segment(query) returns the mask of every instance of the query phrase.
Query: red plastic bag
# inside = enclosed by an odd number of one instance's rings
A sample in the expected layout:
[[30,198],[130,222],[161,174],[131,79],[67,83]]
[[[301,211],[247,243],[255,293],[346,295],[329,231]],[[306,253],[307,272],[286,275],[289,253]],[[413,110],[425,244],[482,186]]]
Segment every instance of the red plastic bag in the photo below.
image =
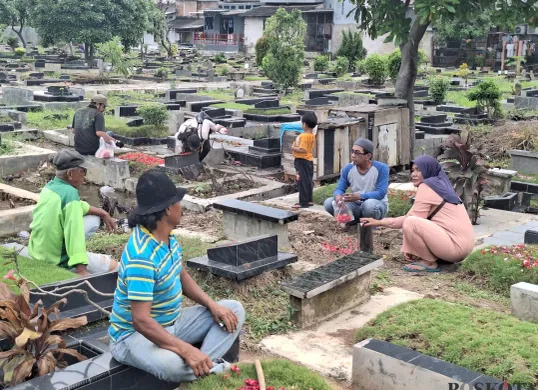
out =
[[332,203],[334,211],[334,217],[336,218],[337,222],[343,225],[347,224],[355,220],[355,218],[349,207],[347,205],[345,201],[336,202],[336,200],[335,199]]
[[95,155],[95,157],[103,159],[112,158],[114,157],[114,154],[115,146],[113,142],[107,143],[101,136],[100,141],[100,146],[98,150]]

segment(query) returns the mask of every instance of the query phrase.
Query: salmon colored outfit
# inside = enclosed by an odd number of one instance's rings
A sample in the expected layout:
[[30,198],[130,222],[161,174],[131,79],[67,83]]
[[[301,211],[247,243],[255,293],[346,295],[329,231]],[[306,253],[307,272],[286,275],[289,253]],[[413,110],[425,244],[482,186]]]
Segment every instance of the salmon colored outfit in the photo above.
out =
[[456,205],[447,202],[430,221],[426,218],[443,202],[442,198],[427,185],[423,183],[418,188],[414,204],[407,215],[396,218],[387,218],[388,227],[403,230],[403,241],[402,252],[416,256],[426,261],[435,262],[440,259],[450,262],[456,263],[465,259],[474,249],[475,239],[474,231],[466,210],[463,204]]

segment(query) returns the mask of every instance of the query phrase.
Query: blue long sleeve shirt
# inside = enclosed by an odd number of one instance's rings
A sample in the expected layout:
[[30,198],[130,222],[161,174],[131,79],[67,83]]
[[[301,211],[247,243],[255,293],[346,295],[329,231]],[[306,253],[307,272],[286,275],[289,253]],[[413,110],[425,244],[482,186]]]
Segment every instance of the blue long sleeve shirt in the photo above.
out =
[[342,171],[336,188],[334,192],[334,196],[345,194],[348,188],[351,188],[352,193],[361,195],[361,200],[374,199],[386,202],[388,204],[387,194],[389,182],[389,167],[385,164],[378,161],[373,161],[372,166],[364,175],[360,173],[355,165],[351,163],[345,166]]

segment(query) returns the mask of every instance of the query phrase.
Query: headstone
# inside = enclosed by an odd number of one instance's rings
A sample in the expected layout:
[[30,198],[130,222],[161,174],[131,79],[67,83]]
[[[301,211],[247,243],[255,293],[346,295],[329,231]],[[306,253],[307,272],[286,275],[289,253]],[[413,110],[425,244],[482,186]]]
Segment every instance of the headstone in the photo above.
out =
[[530,80],[534,81],[535,79],[534,73],[533,70],[530,70],[529,75]]
[[15,105],[24,105],[34,100],[34,92],[30,90],[22,88],[8,87],[3,87],[3,103],[8,106]]
[[193,152],[188,154],[178,155],[166,156],[164,160],[165,160],[165,167],[175,168],[177,169],[186,167],[192,165],[199,164],[199,152]]
[[243,98],[245,94],[245,93],[244,89],[240,88],[238,88],[235,93],[235,97],[238,98]]

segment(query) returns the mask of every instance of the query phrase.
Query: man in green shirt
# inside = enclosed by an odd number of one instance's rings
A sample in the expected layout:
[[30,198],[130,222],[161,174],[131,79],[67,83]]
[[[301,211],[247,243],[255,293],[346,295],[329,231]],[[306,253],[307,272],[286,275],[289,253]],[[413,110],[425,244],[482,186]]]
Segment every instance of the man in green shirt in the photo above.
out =
[[33,212],[33,220],[31,226],[31,235],[29,243],[29,254],[33,259],[51,262],[61,267],[74,270],[81,277],[91,274],[117,270],[118,262],[107,255],[94,254],[86,252],[86,240],[98,230],[102,218],[107,230],[115,230],[115,222],[106,211],[90,206],[87,202],[81,201],[77,188],[83,185],[88,166],[82,155],[73,150],[64,149],[55,156],[53,163],[56,167],[56,177],[45,186],[41,192],[38,203]]

